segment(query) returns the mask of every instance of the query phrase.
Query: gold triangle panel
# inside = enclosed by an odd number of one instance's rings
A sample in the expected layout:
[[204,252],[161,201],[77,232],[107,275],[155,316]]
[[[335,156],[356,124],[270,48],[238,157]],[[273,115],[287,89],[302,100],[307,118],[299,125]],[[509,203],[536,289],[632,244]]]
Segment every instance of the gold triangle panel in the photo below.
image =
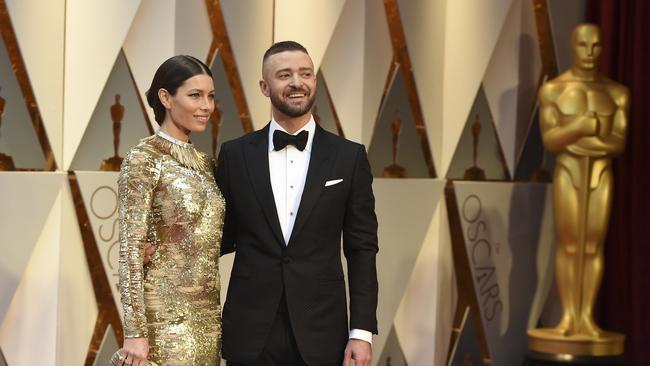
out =
[[313,107],[312,108],[312,113],[315,120],[318,124],[326,130],[342,137],[345,137],[342,126],[337,113],[326,82],[322,69],[317,72],[317,86],[316,99]]
[[222,9],[221,8],[220,0],[205,0],[205,2],[213,33],[213,40],[208,53],[207,65],[213,64],[213,59],[217,54],[218,49],[224,66],[231,92],[234,98],[242,125],[246,133],[254,131],[250,115],[242,84],[228,34]]
[[124,52],[120,51],[112,69],[79,145],[70,167],[71,170],[86,170],[119,171],[122,159],[131,147],[137,144],[140,139],[150,135],[150,125],[145,111],[143,111],[139,93],[135,86]]
[[447,174],[447,179],[476,181],[493,180],[510,180],[509,175],[490,109],[482,84],[478,91],[472,107],[466,121]]
[[399,178],[429,178],[431,171],[421,143],[421,137],[408,97],[405,83],[401,69],[402,65],[393,68],[389,87],[377,120],[370,145],[368,149],[368,156],[374,177]]
[[[434,165],[429,141],[427,136],[423,113],[419,97],[417,91],[416,82],[409,54],[397,0],[384,0],[384,2],[394,56],[394,60],[401,66],[400,72],[404,81],[405,93],[410,107],[413,120],[415,124],[421,148],[428,170],[428,177],[433,178],[437,176]],[[388,77],[393,78],[390,74]]]
[[0,0],[0,31],[2,38],[0,45],[0,170],[56,170],[56,165],[52,149],[43,125],[41,116],[18,43],[11,22],[5,1]]
[[221,144],[224,142],[244,135],[246,131],[242,121],[239,117],[238,106],[227,76],[221,50],[217,49],[212,61],[211,70],[213,74],[215,89],[215,109],[210,119],[206,131],[191,135],[192,142],[202,151],[216,159],[218,155]]

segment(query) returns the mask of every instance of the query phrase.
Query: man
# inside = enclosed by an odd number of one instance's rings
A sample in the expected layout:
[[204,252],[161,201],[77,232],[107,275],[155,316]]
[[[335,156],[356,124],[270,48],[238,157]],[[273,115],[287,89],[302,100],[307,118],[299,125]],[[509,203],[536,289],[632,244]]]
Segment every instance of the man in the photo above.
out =
[[[377,280],[375,262],[378,245],[371,172],[364,147],[327,132],[315,123],[310,111],[315,99],[316,77],[313,64],[305,48],[296,42],[288,41],[274,44],[264,54],[260,89],[272,102],[272,120],[265,128],[222,145],[218,160],[217,181],[227,203],[221,254],[236,252],[223,315],[223,356],[230,365],[349,365],[352,359],[359,365],[370,365],[372,333],[376,333]],[[342,233],[343,250],[347,260],[350,301],[350,322],[348,327],[345,285],[340,255]]]

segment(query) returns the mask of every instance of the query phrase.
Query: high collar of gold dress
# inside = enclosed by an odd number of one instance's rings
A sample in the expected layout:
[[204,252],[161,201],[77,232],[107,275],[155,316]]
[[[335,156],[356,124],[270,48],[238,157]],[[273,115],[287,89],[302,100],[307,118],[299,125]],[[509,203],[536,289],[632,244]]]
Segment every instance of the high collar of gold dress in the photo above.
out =
[[151,142],[159,149],[163,152],[168,154],[178,161],[181,165],[193,170],[202,171],[208,170],[209,166],[209,160],[206,155],[197,150],[192,143],[179,140],[159,129],[158,132],[152,137]]

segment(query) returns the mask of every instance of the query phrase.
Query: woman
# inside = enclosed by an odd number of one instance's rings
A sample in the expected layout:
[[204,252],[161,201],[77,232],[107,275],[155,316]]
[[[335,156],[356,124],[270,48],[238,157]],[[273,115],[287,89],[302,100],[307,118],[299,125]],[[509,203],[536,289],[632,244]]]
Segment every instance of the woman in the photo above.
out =
[[[155,135],[142,139],[138,145],[132,148],[124,160],[119,177],[120,250],[119,269],[121,296],[124,312],[124,343],[120,365],[144,366],[150,361],[162,365],[215,365],[219,362],[221,330],[218,260],[225,207],[225,202],[214,181],[212,159],[197,150],[189,141],[189,133],[204,131],[214,107],[214,90],[211,72],[205,64],[191,56],[175,56],[164,62],[156,72],[147,95],[148,104],[153,108],[160,129]],[[154,253],[148,263],[143,265],[145,243],[152,243]]]

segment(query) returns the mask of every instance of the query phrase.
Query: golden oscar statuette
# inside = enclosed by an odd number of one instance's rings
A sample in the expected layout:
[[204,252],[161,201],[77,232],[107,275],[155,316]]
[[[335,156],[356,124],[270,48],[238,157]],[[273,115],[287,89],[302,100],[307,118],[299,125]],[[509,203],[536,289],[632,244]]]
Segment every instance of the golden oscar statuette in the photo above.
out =
[[384,168],[383,177],[390,178],[406,178],[406,172],[405,168],[401,166],[397,163],[397,159],[399,143],[399,138],[401,131],[402,123],[398,112],[396,111],[393,116],[393,119],[391,124],[392,134],[392,155],[393,163],[390,165]]
[[624,353],[624,335],[602,330],[595,322],[593,315],[594,304],[603,274],[603,247],[609,222],[613,191],[612,158],[622,153],[625,146],[629,92],[626,87],[603,76],[598,69],[602,49],[600,29],[595,24],[580,24],[573,31],[571,41],[573,59],[571,68],[554,79],[543,84],[539,92],[540,126],[545,147],[557,155],[553,179],[553,199],[557,242],[555,271],[563,312],[561,322],[554,328],[528,330],[529,350],[542,353],[581,356],[615,356]]
[[[2,153],[0,153],[0,171],[11,171],[15,170],[15,166],[12,157]],[[2,120],[6,104],[6,100],[0,96],[0,129],[2,125]],[[0,90],[1,92],[1,87]]]
[[478,145],[479,143],[481,128],[481,122],[477,113],[475,121],[472,125],[473,147],[473,166],[469,168],[465,171],[463,179],[468,180],[476,181],[487,180],[484,172],[477,164]]
[[120,104],[120,94],[115,94],[115,104],[112,105],[110,109],[113,131],[113,138],[114,156],[107,159],[103,160],[100,166],[100,171],[119,171],[120,169],[123,158],[119,156],[119,148],[120,140],[121,124],[124,114],[124,106]]

